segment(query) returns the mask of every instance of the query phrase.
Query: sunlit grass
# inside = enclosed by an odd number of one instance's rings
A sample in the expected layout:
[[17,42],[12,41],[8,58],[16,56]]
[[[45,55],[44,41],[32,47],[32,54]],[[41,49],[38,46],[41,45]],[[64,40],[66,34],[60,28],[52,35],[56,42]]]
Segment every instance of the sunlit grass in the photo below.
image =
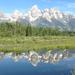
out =
[[71,36],[49,36],[39,37],[41,36],[35,37],[34,36],[30,37],[19,36],[15,37],[0,37],[0,51],[14,51],[18,52],[30,50],[37,50],[44,49],[45,48],[49,50],[57,48],[63,49],[67,48],[68,49],[75,49],[75,36],[69,37]]

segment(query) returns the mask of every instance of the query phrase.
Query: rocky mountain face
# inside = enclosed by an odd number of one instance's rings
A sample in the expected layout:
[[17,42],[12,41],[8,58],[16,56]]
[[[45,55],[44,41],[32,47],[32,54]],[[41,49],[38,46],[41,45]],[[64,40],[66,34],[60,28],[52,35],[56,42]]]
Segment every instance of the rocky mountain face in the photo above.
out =
[[41,10],[35,5],[30,9],[31,10],[26,13],[21,13],[21,12],[17,10],[12,13],[9,17],[0,12],[0,20],[1,22],[6,21],[12,21],[10,22],[15,21],[22,23],[30,24],[34,26],[42,26],[53,27],[57,27],[61,29],[61,30],[65,29],[66,30],[75,30],[75,16],[73,15],[64,13],[60,11],[56,8],[47,9],[49,8],[47,8],[43,10]]

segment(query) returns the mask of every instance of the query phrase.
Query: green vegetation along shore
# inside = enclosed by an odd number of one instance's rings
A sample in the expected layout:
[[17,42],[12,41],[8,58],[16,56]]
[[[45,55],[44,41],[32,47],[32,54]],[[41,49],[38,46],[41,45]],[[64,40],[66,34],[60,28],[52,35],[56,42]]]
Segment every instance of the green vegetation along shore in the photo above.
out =
[[33,37],[28,37],[20,36],[22,37],[17,36],[19,37],[0,37],[0,51],[8,52],[13,51],[17,52],[21,52],[29,50],[36,50],[37,51],[43,49],[49,50],[54,49],[58,49],[56,48],[63,49],[75,49],[75,36],[71,37],[67,36],[51,36],[37,37],[31,36]]
[[62,49],[75,49],[75,32],[73,31],[66,31],[66,29],[63,31],[61,31],[57,28],[41,27],[31,27],[31,25],[27,24],[29,25],[26,25],[18,23],[0,23],[0,51],[9,52],[13,51],[14,52],[21,52],[31,50],[35,50],[37,51],[45,49],[48,50],[55,49],[59,49],[57,48]]

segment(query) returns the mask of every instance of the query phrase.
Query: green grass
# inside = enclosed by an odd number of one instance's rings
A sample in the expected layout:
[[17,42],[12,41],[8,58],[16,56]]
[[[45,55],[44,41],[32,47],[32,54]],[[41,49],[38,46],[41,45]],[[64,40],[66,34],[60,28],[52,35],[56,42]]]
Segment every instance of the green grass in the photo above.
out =
[[64,48],[69,49],[75,49],[75,36],[69,37],[71,36],[49,36],[39,37],[41,36],[35,37],[33,36],[29,37],[19,36],[15,37],[16,36],[12,37],[0,37],[0,51],[8,52],[12,51],[15,52],[13,51],[17,52],[21,52],[30,50],[34,50],[39,51],[37,50],[45,49],[49,50],[58,48],[61,49],[66,49]]

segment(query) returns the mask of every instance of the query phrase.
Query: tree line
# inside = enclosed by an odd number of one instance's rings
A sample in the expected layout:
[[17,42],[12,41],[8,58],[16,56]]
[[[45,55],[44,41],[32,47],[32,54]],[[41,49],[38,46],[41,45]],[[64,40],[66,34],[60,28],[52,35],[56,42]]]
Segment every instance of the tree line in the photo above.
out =
[[11,23],[7,22],[2,22],[4,23],[0,23],[0,36],[2,37],[6,37],[19,36],[52,36],[50,35],[55,36],[53,35],[58,36],[58,35],[62,36],[60,35],[66,36],[64,35],[70,36],[74,36],[75,34],[75,32],[73,31],[69,31],[63,30],[65,31],[60,31],[60,29],[58,28],[45,27],[33,26],[29,24],[16,23],[16,22],[13,23],[9,22]]

